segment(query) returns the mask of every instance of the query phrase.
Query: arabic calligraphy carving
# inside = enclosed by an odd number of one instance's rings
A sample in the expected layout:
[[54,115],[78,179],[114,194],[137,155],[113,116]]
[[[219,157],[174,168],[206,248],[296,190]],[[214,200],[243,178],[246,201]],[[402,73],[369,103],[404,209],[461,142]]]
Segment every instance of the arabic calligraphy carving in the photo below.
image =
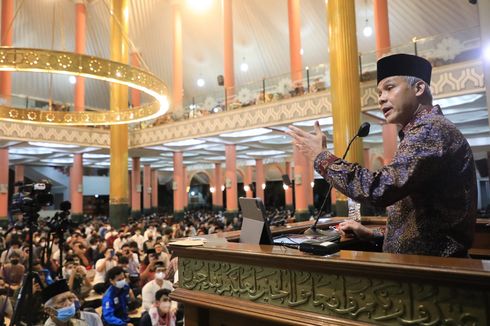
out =
[[328,315],[384,325],[400,324],[421,325],[488,325],[486,314],[488,298],[488,294],[483,291],[469,289],[462,287],[450,287],[396,280],[396,275],[392,280],[346,275],[320,273],[255,266],[203,260],[181,257],[179,260],[180,286],[188,290],[201,291],[212,294],[237,298]]

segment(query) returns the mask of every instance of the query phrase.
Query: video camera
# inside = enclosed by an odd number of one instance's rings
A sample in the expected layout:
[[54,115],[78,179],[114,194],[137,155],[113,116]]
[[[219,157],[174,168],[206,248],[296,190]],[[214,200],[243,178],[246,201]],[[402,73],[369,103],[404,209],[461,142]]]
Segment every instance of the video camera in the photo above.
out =
[[52,194],[50,192],[52,186],[50,180],[41,180],[37,182],[29,184],[24,184],[23,182],[19,182],[15,183],[15,186],[18,187],[18,192],[13,194],[12,197],[11,209],[13,213],[21,212],[24,213],[36,213],[44,206],[48,206],[52,205],[54,199]]
[[62,232],[66,231],[70,227],[74,227],[78,225],[69,218],[71,206],[71,203],[68,201],[63,201],[60,205],[61,212],[57,212],[54,216],[45,219],[46,225],[53,231],[58,231]]

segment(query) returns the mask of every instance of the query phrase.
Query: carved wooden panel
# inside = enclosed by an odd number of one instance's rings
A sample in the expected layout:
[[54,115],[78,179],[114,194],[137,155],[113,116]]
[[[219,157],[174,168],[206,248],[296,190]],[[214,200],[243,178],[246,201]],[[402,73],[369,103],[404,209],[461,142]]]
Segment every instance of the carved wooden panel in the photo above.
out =
[[263,304],[268,304],[365,322],[386,325],[488,325],[489,294],[484,291],[456,285],[452,286],[399,279],[394,274],[392,279],[382,279],[344,274],[311,272],[205,260],[183,257],[179,257],[179,286],[185,289],[204,292],[221,296],[237,298]]

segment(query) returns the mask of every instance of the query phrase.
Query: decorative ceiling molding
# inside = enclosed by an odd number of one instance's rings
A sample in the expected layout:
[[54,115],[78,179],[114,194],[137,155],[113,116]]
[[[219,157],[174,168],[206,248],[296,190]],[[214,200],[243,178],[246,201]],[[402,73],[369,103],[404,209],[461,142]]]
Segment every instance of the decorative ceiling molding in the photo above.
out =
[[[326,91],[261,105],[246,107],[231,111],[206,116],[131,132],[129,140],[130,149],[134,148],[158,145],[167,142],[193,138],[211,136],[227,132],[270,126],[320,118],[331,115],[331,102],[329,89]],[[51,126],[44,127],[3,121],[0,125],[0,139],[23,141],[37,141],[41,140],[62,143],[76,144],[81,146],[110,147],[110,141],[109,130],[92,128]],[[433,72],[431,87],[435,97],[439,98],[485,91],[482,63],[479,59],[435,68]],[[361,102],[363,111],[371,110],[378,107],[375,81],[361,83]]]
[[22,141],[44,141],[57,143],[74,144],[81,146],[100,147],[110,147],[110,135],[109,130],[100,129],[62,126],[50,126],[28,125],[22,123],[6,122],[2,122],[0,125],[0,139],[6,139]]

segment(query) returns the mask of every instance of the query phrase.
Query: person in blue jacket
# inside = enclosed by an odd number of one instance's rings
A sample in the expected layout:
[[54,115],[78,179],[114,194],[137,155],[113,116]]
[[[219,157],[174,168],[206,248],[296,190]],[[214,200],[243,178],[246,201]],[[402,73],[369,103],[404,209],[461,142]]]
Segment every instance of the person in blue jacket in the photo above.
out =
[[119,265],[109,270],[106,275],[106,280],[110,283],[110,287],[106,291],[102,299],[102,319],[105,325],[132,326],[132,325],[128,316],[128,305],[130,298],[130,288],[126,281],[124,270]]

